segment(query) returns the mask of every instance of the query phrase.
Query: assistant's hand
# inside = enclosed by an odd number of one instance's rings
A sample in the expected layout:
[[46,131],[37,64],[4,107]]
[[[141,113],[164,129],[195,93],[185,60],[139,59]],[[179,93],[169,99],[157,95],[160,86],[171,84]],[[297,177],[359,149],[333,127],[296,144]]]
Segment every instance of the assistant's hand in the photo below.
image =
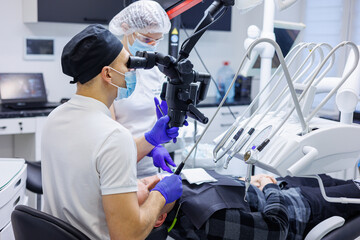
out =
[[169,167],[168,164],[169,164],[174,167],[176,167],[176,165],[173,161],[168,152],[163,146],[159,145],[157,146],[147,155],[153,158],[153,162],[154,166],[159,167],[163,170],[169,172],[169,173],[173,173]]
[[[161,104],[160,104],[158,99],[156,98],[158,97],[154,97],[154,101],[156,110],[157,119],[159,119],[163,116],[167,115],[168,111],[168,107],[166,101],[161,101]],[[157,106],[159,105],[162,111],[162,114],[160,111]]]
[[178,175],[173,174],[173,175],[166,177],[157,184],[152,190],[153,191],[159,191],[164,197],[166,201],[166,204],[170,203],[176,200],[181,197],[183,189],[182,188],[182,184],[181,177]]
[[154,126],[150,131],[145,133],[145,138],[148,142],[154,146],[156,146],[160,144],[165,143],[175,138],[179,135],[179,128],[177,127],[168,128],[168,123],[170,119],[168,115],[165,115],[167,116],[162,117],[156,122]]

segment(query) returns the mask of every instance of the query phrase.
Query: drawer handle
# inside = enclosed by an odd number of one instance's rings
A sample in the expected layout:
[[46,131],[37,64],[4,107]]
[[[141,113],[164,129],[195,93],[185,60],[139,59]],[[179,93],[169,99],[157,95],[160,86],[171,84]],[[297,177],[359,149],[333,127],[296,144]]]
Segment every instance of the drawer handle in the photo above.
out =
[[14,207],[18,204],[20,200],[20,195],[15,201],[13,204]]
[[[229,112],[221,112],[221,115],[231,115],[231,113]],[[235,115],[238,115],[239,113],[240,112],[236,111],[232,113]]]
[[0,129],[5,130],[7,127],[8,126],[1,126]]
[[221,127],[229,127],[233,124],[229,123],[227,124],[220,124]]
[[20,185],[21,181],[21,180],[20,178],[14,186],[14,188],[15,188]]

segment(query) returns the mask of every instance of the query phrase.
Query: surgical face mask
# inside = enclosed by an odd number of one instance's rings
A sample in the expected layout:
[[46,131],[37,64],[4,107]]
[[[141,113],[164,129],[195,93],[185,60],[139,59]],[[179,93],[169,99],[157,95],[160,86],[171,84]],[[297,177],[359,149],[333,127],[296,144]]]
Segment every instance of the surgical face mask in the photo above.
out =
[[130,97],[130,95],[134,92],[136,85],[136,71],[130,71],[125,73],[125,74],[118,71],[111,67],[110,67],[112,70],[124,76],[125,76],[126,88],[124,88],[117,86],[114,84],[110,82],[110,84],[118,88],[118,91],[117,96],[114,100],[118,100]]
[[134,41],[132,45],[131,46],[128,40],[128,45],[130,53],[134,56],[136,56],[136,52],[139,51],[148,51],[152,52],[156,51],[156,46],[158,45],[152,45],[142,42],[138,39],[134,37]]

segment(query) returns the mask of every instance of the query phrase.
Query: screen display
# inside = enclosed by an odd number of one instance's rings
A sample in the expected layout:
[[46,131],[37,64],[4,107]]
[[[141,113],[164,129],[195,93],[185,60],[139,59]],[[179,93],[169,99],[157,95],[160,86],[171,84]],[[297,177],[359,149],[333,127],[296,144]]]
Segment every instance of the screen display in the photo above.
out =
[[[208,8],[214,1],[208,0],[203,0],[191,8],[184,12],[179,15],[181,19],[182,27],[186,29],[195,29],[195,28],[203,17],[205,12]],[[208,28],[209,30],[231,31],[231,12],[233,8],[229,7],[226,13],[219,19]],[[186,2],[190,2],[183,0],[155,0],[167,11],[180,4]]]
[[26,39],[26,54],[31,55],[54,55],[54,40],[50,39],[28,39],[30,38]]
[[170,8],[171,10],[171,7],[183,2],[184,1],[178,0],[156,0],[156,2],[158,2],[167,12]]
[[28,102],[42,101],[46,101],[46,92],[44,84],[43,77],[42,73],[0,73],[0,94],[2,103],[9,103],[25,101]]

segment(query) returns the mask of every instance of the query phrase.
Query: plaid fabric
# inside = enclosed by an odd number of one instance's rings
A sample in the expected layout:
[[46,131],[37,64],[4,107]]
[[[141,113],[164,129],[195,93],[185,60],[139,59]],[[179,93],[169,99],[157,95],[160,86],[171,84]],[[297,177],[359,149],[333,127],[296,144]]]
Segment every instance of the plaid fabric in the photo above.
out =
[[212,215],[210,219],[205,224],[205,234],[207,239],[244,239],[242,240],[250,239],[254,240],[279,239],[286,239],[288,228],[288,217],[285,198],[278,186],[273,184],[269,184],[264,189],[266,204],[263,212],[245,212],[235,209],[227,209],[221,210]]
[[[247,196],[248,202],[251,212],[244,212],[237,209],[223,209],[214,213],[200,229],[195,228],[184,214],[180,210],[177,224],[169,235],[175,239],[245,239],[259,239],[263,240],[270,239],[282,239],[293,240],[302,239],[312,227],[322,220],[332,216],[341,216],[346,219],[356,216],[360,213],[360,205],[356,204],[345,204],[329,203],[324,200],[316,183],[307,178],[291,178],[289,184],[284,184],[282,190],[276,185],[272,184],[267,185],[262,192],[254,186],[250,186]],[[360,198],[359,183],[359,179],[346,181],[333,179],[327,176],[322,176],[323,181],[329,196],[345,196],[355,198]],[[171,221],[175,218],[172,210],[169,214]],[[277,182],[281,185],[280,181]]]
[[300,188],[290,188],[292,189],[281,190],[285,197],[286,205],[288,210],[289,224],[289,229],[287,239],[290,240],[301,240],[304,238],[303,235],[307,226],[311,214],[311,210],[310,206],[305,198],[301,194]]
[[256,187],[250,186],[247,196],[248,203],[252,212],[243,212],[237,209],[224,209],[216,212],[211,217],[200,229],[196,229],[181,211],[175,228],[169,234],[175,239],[253,239],[265,240],[267,239],[285,239],[289,240],[296,239],[303,239],[303,233],[311,212],[309,205],[300,192],[300,188],[293,188],[286,190],[280,190],[278,186],[270,184],[265,187],[263,192]]

